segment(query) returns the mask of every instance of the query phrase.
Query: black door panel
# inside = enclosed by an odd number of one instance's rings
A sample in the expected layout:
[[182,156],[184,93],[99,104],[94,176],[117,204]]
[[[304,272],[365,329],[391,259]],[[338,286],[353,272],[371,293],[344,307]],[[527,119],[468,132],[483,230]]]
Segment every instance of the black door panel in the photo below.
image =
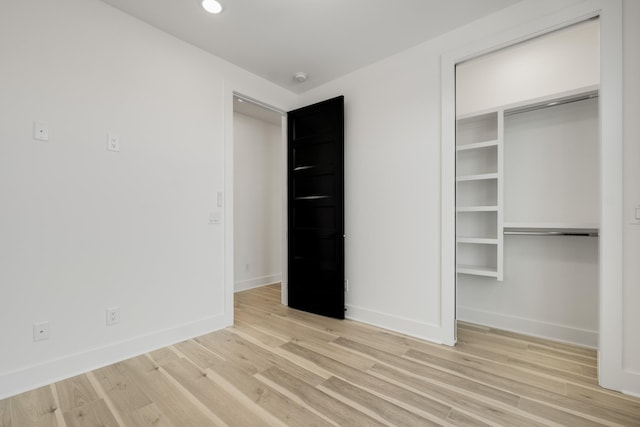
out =
[[343,119],[344,103],[343,96],[296,110],[288,113],[288,285],[289,305],[294,308],[337,318],[344,318],[344,123]]

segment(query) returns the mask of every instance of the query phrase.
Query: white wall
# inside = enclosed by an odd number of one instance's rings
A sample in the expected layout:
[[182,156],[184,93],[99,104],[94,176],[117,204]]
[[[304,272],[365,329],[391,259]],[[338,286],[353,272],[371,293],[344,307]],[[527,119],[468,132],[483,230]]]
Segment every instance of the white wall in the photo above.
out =
[[400,54],[351,74],[303,95],[302,105],[340,95],[345,95],[345,272],[350,289],[346,295],[347,317],[438,341],[440,314],[439,287],[439,131],[439,53],[445,45],[438,40]]
[[599,84],[600,79],[599,52],[599,21],[590,21],[547,34],[539,37],[460,64],[456,68],[456,114],[461,115],[527,100]]
[[[351,287],[347,296],[348,316],[436,341],[446,339],[441,316],[440,257],[440,150],[440,55],[464,45],[519,26],[584,1],[526,1],[419,46],[362,69],[302,95],[300,106],[344,93],[346,113],[346,273]],[[625,93],[625,148],[636,153],[640,136],[633,118],[640,114],[640,97],[627,89]],[[638,268],[633,261],[640,256],[636,230],[626,242],[626,293],[638,294]],[[638,314],[627,312],[630,329],[624,331],[626,364],[636,366],[640,361],[640,349],[631,327],[638,324]],[[640,72],[635,47],[638,36],[637,29],[625,29],[625,55],[630,58],[625,67],[627,82]],[[638,202],[640,181],[637,177],[637,157],[627,157],[627,205]],[[627,26],[638,19],[638,7],[630,0],[625,0]]]
[[[232,153],[226,145],[232,90],[237,89],[285,109],[293,105],[294,95],[184,43],[95,0],[5,0],[0,7],[0,150],[0,283],[2,287],[0,318],[0,398],[224,326],[232,319],[231,293],[233,286],[228,240],[231,207],[216,207],[216,192],[232,186],[224,160]],[[37,321],[50,321],[50,340],[32,343],[32,324]],[[42,142],[32,140],[33,120],[49,123],[50,141]],[[120,306],[121,320],[117,326],[105,327],[106,307]],[[107,132],[117,133],[121,139],[121,153],[106,151]],[[220,225],[208,225],[209,212],[219,210],[228,216]]]
[[282,277],[282,176],[284,166],[282,156],[282,127],[235,112],[234,117],[234,239],[235,291],[247,289],[281,281]]
[[[637,48],[640,38],[640,29],[637,24],[640,19],[640,1],[625,0],[623,6],[624,44],[624,59],[623,78],[625,95],[623,109],[624,169],[624,198],[625,202],[624,221],[624,268],[623,323],[625,327],[623,332],[623,365],[626,370],[633,372],[640,376],[640,335],[637,330],[640,323],[640,311],[638,307],[640,299],[640,221],[634,219],[635,207],[640,207],[640,120],[640,83],[637,77],[640,73],[640,52]],[[640,395],[640,386],[634,390],[636,395]]]

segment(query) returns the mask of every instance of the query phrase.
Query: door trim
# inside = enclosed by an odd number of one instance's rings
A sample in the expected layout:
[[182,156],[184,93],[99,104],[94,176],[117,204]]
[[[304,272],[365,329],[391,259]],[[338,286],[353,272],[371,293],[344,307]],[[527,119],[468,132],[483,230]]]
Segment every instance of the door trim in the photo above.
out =
[[600,49],[601,57],[600,165],[601,169],[601,200],[600,275],[599,279],[600,299],[600,326],[599,381],[601,386],[618,390],[631,390],[638,387],[636,375],[624,370],[622,354],[623,346],[623,320],[622,316],[623,278],[622,250],[623,244],[622,103],[622,0],[591,0],[472,44],[443,55],[441,65],[442,110],[441,163],[441,325],[446,344],[455,345],[455,316],[456,304],[455,247],[455,64],[496,50],[600,15],[601,29]]

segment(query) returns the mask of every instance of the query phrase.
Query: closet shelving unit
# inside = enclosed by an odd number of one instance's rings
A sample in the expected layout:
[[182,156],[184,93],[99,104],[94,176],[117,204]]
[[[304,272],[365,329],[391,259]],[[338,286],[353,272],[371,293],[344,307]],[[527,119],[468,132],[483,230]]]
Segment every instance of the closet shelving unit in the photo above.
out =
[[457,118],[456,157],[456,217],[457,273],[491,277],[502,280],[503,237],[502,228],[502,170],[503,110],[494,110]]
[[598,86],[591,86],[551,95],[476,113],[458,116],[456,130],[456,269],[459,274],[493,277],[502,282],[504,273],[503,260],[505,234],[534,235],[580,235],[597,236],[599,231],[598,223],[572,222],[517,221],[504,222],[504,152],[505,136],[505,117],[515,114],[526,113],[544,108],[590,99],[598,96]]

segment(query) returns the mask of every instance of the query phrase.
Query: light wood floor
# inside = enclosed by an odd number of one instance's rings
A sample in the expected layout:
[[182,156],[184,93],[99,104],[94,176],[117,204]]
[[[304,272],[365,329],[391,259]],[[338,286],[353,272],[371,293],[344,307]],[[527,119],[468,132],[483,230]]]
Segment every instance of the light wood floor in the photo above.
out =
[[279,304],[279,286],[269,286],[236,294],[236,326],[216,332],[4,400],[0,401],[0,426],[172,426],[181,427],[223,425],[242,426],[287,425],[347,426],[500,425],[514,426],[547,425],[585,426],[594,425],[640,425],[640,400],[602,389],[597,386],[595,351],[467,324],[459,324],[459,344],[454,348],[432,344],[355,322],[328,319],[293,310]]

